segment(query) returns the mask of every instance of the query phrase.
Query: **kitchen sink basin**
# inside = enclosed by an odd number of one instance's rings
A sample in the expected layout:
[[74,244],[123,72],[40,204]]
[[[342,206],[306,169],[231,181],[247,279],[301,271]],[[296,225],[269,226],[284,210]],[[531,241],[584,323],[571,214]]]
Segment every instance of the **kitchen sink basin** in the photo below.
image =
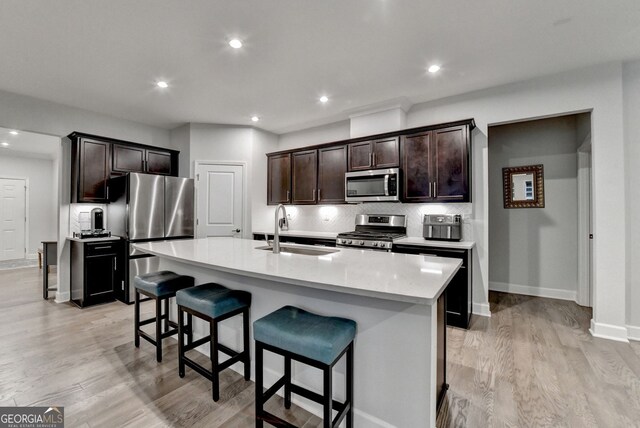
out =
[[[326,255],[334,253],[341,251],[337,249],[328,249],[330,248],[322,249],[316,248],[296,247],[284,245],[280,245],[280,251],[284,253],[288,253],[304,255],[315,256],[319,256]],[[269,246],[262,246],[260,247],[256,247],[256,249],[268,251],[273,251],[273,247]]]

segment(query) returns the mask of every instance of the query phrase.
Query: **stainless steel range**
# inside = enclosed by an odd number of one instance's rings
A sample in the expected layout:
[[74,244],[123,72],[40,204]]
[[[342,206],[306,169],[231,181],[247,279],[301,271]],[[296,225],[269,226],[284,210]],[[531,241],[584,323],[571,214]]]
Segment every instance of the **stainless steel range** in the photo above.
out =
[[337,235],[336,245],[339,247],[356,247],[376,250],[391,251],[394,238],[395,239],[401,238],[406,236],[406,216],[402,215],[379,215],[357,214],[355,224],[355,231],[341,233]]

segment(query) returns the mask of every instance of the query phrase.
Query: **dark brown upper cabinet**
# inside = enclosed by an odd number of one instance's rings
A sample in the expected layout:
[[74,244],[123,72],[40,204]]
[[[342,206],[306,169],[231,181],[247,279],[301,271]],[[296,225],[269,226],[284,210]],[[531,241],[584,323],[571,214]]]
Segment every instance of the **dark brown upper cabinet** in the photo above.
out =
[[117,144],[113,144],[113,160],[112,173],[140,172],[163,175],[172,175],[172,157],[171,152],[154,149],[152,150],[139,147]]
[[469,161],[470,132],[468,124],[434,130],[403,136],[401,145],[403,177],[403,202],[470,202]]
[[399,148],[398,137],[390,137],[368,141],[353,143],[349,144],[349,171],[354,171],[372,169],[391,168],[399,166]]
[[324,148],[318,150],[318,178],[317,203],[345,203],[345,174],[347,170],[347,145],[339,146]]
[[268,179],[267,188],[268,196],[267,201],[269,205],[281,204],[286,204],[291,202],[291,153],[268,155]]
[[71,143],[71,203],[109,203],[109,193],[108,182],[109,178],[132,172],[141,172],[155,174],[178,176],[179,151],[164,149],[109,138],[74,132],[67,137]]
[[97,203],[104,203],[108,202],[108,180],[110,176],[110,162],[111,144],[102,141],[84,138],[78,138],[73,140],[72,145],[72,177],[71,202],[76,203],[84,202]]
[[317,150],[308,150],[310,151],[293,152],[292,157],[292,204],[315,204],[317,199]]

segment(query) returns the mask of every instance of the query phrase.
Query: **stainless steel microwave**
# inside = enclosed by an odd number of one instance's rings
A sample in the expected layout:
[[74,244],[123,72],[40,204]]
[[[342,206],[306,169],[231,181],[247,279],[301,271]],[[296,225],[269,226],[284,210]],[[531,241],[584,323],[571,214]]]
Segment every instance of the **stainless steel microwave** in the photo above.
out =
[[386,201],[399,201],[399,184],[400,180],[398,168],[391,168],[352,172],[345,173],[345,201],[352,203]]

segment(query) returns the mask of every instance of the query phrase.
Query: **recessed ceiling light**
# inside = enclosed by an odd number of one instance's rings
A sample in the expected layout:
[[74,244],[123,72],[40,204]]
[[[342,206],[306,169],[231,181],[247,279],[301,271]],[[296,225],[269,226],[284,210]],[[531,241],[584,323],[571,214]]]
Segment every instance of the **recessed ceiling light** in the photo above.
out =
[[439,71],[441,67],[438,65],[431,65],[428,69],[429,72],[431,73],[435,73]]
[[232,48],[237,49],[241,48],[243,45],[242,41],[238,39],[233,39],[229,41],[229,44]]
[[10,144],[7,142],[3,142],[1,143],[0,144],[0,145],[4,147],[8,147]]
[[327,96],[321,96],[319,99],[320,102],[323,103],[327,103],[329,99],[328,98]]
[[169,85],[168,84],[166,81],[159,81],[156,83],[158,87],[163,88],[168,88]]
[[11,135],[17,135],[19,134],[18,131],[13,130],[9,132]]
[[261,119],[257,116],[255,115],[251,117],[251,119],[253,122],[257,122]]

